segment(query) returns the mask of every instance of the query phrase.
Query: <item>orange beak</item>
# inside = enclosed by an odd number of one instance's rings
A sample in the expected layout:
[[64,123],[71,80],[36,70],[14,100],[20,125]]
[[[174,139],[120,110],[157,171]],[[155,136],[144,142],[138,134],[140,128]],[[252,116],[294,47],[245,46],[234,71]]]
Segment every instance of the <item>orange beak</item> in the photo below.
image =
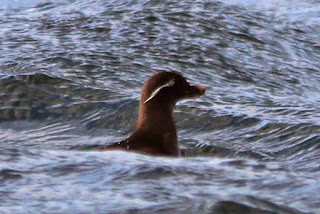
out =
[[200,94],[200,96],[204,94],[206,90],[207,89],[201,86],[197,85],[195,87],[199,90]]

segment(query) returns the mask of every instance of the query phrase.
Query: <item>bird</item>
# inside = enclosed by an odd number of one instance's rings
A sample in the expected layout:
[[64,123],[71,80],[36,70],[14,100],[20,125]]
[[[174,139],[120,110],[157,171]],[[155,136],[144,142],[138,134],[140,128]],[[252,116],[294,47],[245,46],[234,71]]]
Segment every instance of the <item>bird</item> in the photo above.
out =
[[190,98],[197,98],[205,94],[206,88],[198,85],[191,85],[180,73],[171,71],[161,71],[149,78],[143,86],[139,106],[138,120],[134,131],[127,139],[114,143],[102,146],[97,149],[101,151],[114,150],[120,150],[145,154],[146,155],[174,157],[180,157],[180,151],[177,136],[177,132],[173,116],[174,105],[179,101]]

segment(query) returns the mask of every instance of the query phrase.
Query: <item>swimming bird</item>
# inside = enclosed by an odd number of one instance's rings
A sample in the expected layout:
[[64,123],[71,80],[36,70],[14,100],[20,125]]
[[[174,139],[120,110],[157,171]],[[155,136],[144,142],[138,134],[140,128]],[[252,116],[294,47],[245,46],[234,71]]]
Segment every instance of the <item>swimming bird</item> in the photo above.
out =
[[196,98],[202,96],[206,90],[204,87],[196,85],[190,85],[182,75],[176,72],[159,72],[147,80],[142,89],[141,97],[139,107],[139,115],[135,131],[125,140],[112,144],[100,147],[99,150],[122,150],[135,152],[149,155],[179,157],[180,153],[177,136],[176,128],[173,116],[173,110],[176,103],[181,100],[189,98]]

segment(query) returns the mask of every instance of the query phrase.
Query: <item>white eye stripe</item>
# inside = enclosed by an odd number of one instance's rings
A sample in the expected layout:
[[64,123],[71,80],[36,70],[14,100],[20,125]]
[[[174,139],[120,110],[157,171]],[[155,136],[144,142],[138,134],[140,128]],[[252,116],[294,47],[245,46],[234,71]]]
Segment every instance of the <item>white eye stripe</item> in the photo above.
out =
[[155,97],[160,91],[162,88],[169,87],[173,86],[175,82],[174,79],[172,79],[169,81],[163,85],[162,85],[155,90],[145,102],[144,100],[144,104],[145,104]]

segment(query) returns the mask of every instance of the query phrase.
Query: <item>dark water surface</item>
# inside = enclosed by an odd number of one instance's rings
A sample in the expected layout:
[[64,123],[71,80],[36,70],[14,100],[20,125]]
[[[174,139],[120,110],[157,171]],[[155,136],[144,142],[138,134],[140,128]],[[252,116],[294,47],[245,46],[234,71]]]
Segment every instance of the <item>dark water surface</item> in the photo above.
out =
[[[107,1],[99,0],[70,0],[66,1],[31,1],[9,7],[2,2],[0,15],[0,213],[283,213],[320,213],[320,32],[320,1],[280,1],[228,1],[222,2],[198,0],[171,1],[139,0],[134,1],[124,0]],[[180,144],[184,157],[179,159],[159,158],[123,152],[76,151],[74,147],[110,143],[125,138],[133,131],[136,119],[141,86],[153,74],[159,70],[179,71],[192,82],[207,87],[207,92],[201,99],[178,103],[175,113]]]

